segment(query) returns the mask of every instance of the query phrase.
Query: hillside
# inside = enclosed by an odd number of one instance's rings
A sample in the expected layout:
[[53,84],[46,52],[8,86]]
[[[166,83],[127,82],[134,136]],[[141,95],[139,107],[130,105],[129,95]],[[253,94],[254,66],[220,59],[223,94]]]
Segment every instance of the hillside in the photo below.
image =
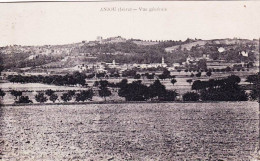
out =
[[[167,41],[145,41],[133,39],[126,40],[126,39],[119,37],[112,38],[104,39],[106,41],[93,41],[87,42],[83,41],[79,43],[60,45],[30,46],[20,46],[18,45],[2,47],[0,49],[0,56],[3,61],[3,66],[7,69],[30,67],[57,67],[61,68],[66,67],[73,67],[78,64],[92,62],[111,62],[114,60],[119,63],[157,63],[161,62],[161,58],[164,57],[166,63],[170,64],[172,63],[185,61],[188,56],[200,57],[204,54],[208,54],[212,58],[216,60],[221,60],[238,62],[242,60],[255,61],[257,60],[259,55],[258,48],[258,40],[234,39],[222,39],[206,40],[188,39],[185,41],[175,41],[171,40]],[[249,53],[249,57],[243,57],[238,53],[245,51]],[[224,50],[224,52],[219,52],[218,50],[221,46]]]

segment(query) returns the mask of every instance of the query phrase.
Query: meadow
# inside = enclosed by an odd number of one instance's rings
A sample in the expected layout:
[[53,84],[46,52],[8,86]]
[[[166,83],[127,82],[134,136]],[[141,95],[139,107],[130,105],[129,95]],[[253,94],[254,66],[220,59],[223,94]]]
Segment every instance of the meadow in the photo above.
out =
[[259,107],[257,102],[212,102],[210,103],[160,103],[154,104],[150,103],[120,104],[96,104],[74,105],[5,106],[1,107],[1,139],[0,143],[2,160],[39,160],[229,160],[256,160],[260,159],[256,154],[256,150],[259,144]]

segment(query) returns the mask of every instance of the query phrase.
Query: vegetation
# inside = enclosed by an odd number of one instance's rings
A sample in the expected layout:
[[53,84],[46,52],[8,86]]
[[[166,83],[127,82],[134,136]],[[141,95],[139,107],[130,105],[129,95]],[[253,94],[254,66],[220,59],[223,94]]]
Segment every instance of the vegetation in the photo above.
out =
[[6,94],[0,87],[0,97],[2,97],[3,98]]
[[36,76],[30,76],[12,75],[8,76],[8,80],[11,82],[16,83],[37,83],[52,84],[60,86],[65,85],[70,85],[74,86],[77,85],[86,86],[86,82],[85,81],[86,75],[78,72],[76,72],[72,74],[73,75],[68,74],[64,76],[58,75],[54,75],[44,76],[40,75]]
[[63,93],[61,97],[61,99],[65,102],[71,101],[72,100],[72,96],[68,93]]
[[258,100],[259,103],[260,99],[260,73],[256,73],[258,74],[250,75],[248,76],[246,80],[246,81],[251,83],[252,85],[252,90],[250,94],[250,98],[253,100]]
[[55,92],[51,89],[47,89],[45,92],[46,95],[49,96],[53,95]]
[[240,82],[240,78],[238,76],[232,75],[224,79],[221,79],[217,80],[211,79],[208,81],[202,81],[198,80],[194,82],[192,86],[192,90],[195,90],[200,92],[200,96],[202,100],[207,101],[246,101],[248,100],[248,96],[245,92],[238,84]]
[[43,94],[45,93],[39,93],[35,95],[35,100],[38,102],[43,103],[47,101],[47,97]]
[[55,102],[58,98],[57,94],[54,94],[54,93],[50,95],[49,100],[53,102],[54,104]]
[[183,101],[198,101],[200,97],[201,96],[197,93],[193,92],[188,92],[184,94],[183,97]]
[[94,94],[92,90],[91,89],[89,90],[79,91],[81,92],[76,94],[76,99],[74,99],[78,102],[82,101],[83,102],[87,100],[92,100],[92,98]]
[[28,96],[20,96],[17,102],[16,100],[15,103],[32,103],[32,102],[29,98]]
[[108,81],[101,80],[99,83],[100,84],[99,89],[98,93],[99,91],[99,96],[104,98],[106,102],[106,97],[110,96],[112,94],[110,90],[108,88],[108,83],[109,85]]
[[172,85],[174,85],[177,81],[177,80],[173,78],[171,81]]
[[174,91],[166,90],[165,86],[161,84],[159,80],[157,80],[152,84],[148,87],[145,85],[143,85],[141,80],[132,82],[132,83],[127,84],[127,80],[122,80],[118,85],[120,89],[118,95],[121,97],[125,97],[126,101],[143,101],[151,99],[153,100],[164,101],[174,101],[177,95],[178,95],[176,91]]
[[17,98],[18,97],[22,96],[22,91],[11,90],[10,94],[14,96],[15,98],[16,100]]
[[191,79],[187,79],[186,82],[190,84],[194,81]]

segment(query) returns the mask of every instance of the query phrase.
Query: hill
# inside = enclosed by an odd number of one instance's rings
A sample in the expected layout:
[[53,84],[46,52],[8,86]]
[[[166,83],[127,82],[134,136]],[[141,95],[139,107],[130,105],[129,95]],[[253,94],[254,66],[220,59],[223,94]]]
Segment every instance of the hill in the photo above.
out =
[[[56,66],[60,68],[67,67],[74,67],[74,66],[82,63],[101,62],[111,62],[114,60],[119,63],[157,63],[161,62],[161,58],[164,57],[166,63],[170,64],[178,62],[180,63],[186,60],[187,56],[200,57],[204,54],[208,54],[212,58],[216,60],[221,60],[238,62],[243,60],[256,61],[259,55],[258,48],[258,40],[234,39],[213,39],[215,40],[188,39],[185,41],[175,41],[171,40],[165,41],[146,41],[135,39],[130,39],[128,40],[121,37],[112,38],[97,40],[88,42],[84,41],[77,43],[61,45],[30,46],[20,46],[18,45],[2,47],[0,49],[0,56],[3,61],[3,66],[7,69],[31,67],[39,67]],[[240,55],[243,50],[249,53],[248,59]],[[220,47],[224,49],[223,53],[218,51]]]

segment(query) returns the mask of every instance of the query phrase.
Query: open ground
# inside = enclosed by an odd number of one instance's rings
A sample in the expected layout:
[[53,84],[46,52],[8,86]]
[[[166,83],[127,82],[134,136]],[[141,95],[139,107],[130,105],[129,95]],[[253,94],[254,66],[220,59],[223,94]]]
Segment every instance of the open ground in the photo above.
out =
[[257,160],[256,151],[259,144],[259,133],[258,102],[213,102],[211,103],[166,103],[152,104],[148,103],[134,104],[103,104],[71,105],[7,106],[1,107],[1,156],[2,160],[15,160],[18,158],[21,160],[253,160]]

